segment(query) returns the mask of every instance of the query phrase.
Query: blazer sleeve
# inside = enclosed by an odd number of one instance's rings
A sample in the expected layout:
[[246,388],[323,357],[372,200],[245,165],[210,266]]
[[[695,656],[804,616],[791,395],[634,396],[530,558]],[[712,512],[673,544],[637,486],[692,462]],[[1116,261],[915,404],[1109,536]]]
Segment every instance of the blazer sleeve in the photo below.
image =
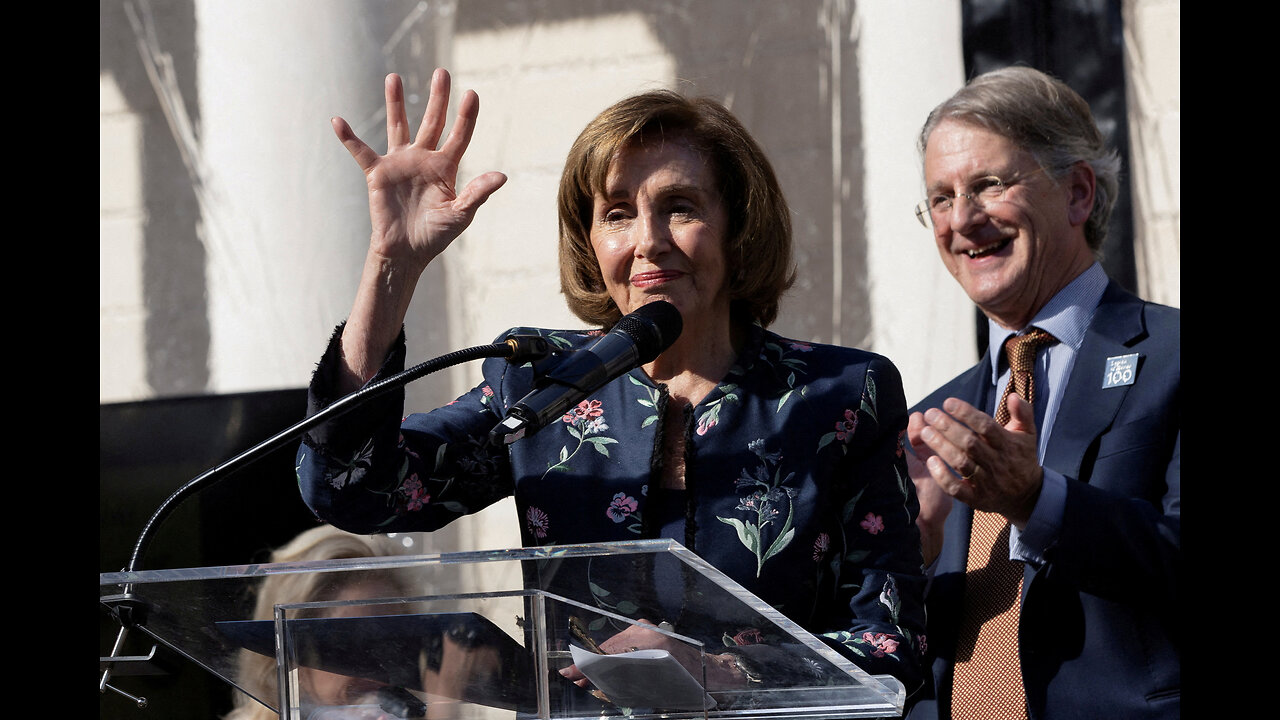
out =
[[[513,492],[505,451],[487,446],[487,434],[501,419],[488,378],[491,373],[503,374],[508,362],[485,362],[486,381],[448,405],[425,414],[415,414],[402,421],[404,395],[402,389],[387,393],[348,413],[321,424],[303,437],[296,459],[299,486],[304,501],[320,519],[353,533],[432,531],[463,515],[477,511]],[[332,403],[342,326],[338,326],[309,386],[307,416],[313,416]],[[400,372],[404,367],[405,348],[403,331],[370,385]]]
[[921,686],[924,676],[922,645],[925,630],[923,561],[916,518],[920,509],[906,466],[903,443],[907,416],[900,376],[895,366],[886,359],[877,357],[867,368],[861,412],[867,431],[848,470],[852,478],[866,478],[845,500],[843,512],[846,549],[841,560],[839,602],[848,608],[848,630],[820,635],[869,672],[891,674],[902,680],[909,694]]
[[1153,480],[1163,489],[1158,498],[1125,496],[1114,491],[1104,477],[1095,474],[1090,483],[1068,479],[1062,527],[1058,540],[1046,550],[1047,571],[1086,592],[1126,603],[1155,602],[1166,604],[1180,598],[1180,428],[1174,435],[1163,467],[1153,470]]

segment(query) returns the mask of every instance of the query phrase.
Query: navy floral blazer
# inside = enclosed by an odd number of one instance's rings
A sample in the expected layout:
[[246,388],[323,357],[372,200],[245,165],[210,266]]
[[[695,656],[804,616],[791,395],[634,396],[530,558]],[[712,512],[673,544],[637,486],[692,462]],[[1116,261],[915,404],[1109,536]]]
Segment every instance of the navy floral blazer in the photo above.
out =
[[[720,385],[686,414],[686,490],[675,506],[655,500],[659,483],[666,389],[638,369],[616,379],[555,422],[507,447],[489,447],[487,435],[531,389],[534,377],[561,356],[519,367],[499,358],[483,362],[483,383],[446,406],[402,419],[403,394],[396,393],[322,425],[305,437],[298,453],[298,478],[304,499],[322,520],[358,533],[429,531],[514,494],[525,546],[569,544],[667,537],[677,540],[872,674],[893,674],[911,691],[920,686],[924,622],[922,556],[915,521],[918,505],[903,455],[906,409],[899,373],[887,358],[862,350],[786,340],[753,324],[744,352]],[[333,376],[339,364],[340,325],[311,383],[309,415],[332,403]],[[507,334],[540,334],[565,351],[589,346],[602,333],[515,328]],[[374,383],[404,369],[403,334],[391,353]]]

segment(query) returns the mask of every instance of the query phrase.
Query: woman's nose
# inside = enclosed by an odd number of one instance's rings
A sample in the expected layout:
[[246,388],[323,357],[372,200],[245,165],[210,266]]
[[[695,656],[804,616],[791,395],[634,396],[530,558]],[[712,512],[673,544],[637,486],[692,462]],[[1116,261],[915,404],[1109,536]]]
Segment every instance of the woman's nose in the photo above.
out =
[[659,215],[652,213],[644,213],[639,216],[636,228],[638,235],[635,244],[635,253],[637,257],[653,259],[666,253],[670,249],[672,241],[669,225]]

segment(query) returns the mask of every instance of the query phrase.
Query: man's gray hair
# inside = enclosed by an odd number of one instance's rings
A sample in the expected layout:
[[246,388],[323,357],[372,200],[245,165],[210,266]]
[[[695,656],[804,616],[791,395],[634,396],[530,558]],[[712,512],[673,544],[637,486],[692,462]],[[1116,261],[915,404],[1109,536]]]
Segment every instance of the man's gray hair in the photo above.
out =
[[1084,230],[1089,247],[1098,255],[1104,242],[1119,186],[1120,157],[1115,150],[1108,148],[1087,104],[1081,96],[1060,80],[1032,68],[1017,66],[990,71],[977,77],[931,112],[919,135],[919,149],[923,156],[930,135],[941,121],[952,120],[972,124],[1008,138],[1033,155],[1038,163],[1055,179],[1061,179],[1076,162],[1087,162],[1097,178],[1093,208]]

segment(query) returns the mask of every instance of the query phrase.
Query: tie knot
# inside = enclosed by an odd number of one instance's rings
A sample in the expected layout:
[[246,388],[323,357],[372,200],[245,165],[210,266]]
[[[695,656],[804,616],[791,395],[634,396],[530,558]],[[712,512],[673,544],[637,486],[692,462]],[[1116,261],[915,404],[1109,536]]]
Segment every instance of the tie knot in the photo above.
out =
[[1036,353],[1039,348],[1057,341],[1055,337],[1046,331],[1033,327],[1027,333],[1011,337],[1006,341],[1005,350],[1011,371],[1022,373],[1029,373],[1033,366]]

